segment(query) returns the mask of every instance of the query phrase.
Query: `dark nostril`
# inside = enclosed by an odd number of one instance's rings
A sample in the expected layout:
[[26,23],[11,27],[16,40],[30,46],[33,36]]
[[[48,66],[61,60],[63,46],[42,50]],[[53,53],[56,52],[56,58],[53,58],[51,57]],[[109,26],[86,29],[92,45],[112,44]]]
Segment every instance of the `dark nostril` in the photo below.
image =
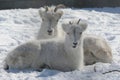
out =
[[77,45],[77,42],[72,43],[75,45]]
[[48,30],[49,33],[53,32],[51,31],[53,30]]

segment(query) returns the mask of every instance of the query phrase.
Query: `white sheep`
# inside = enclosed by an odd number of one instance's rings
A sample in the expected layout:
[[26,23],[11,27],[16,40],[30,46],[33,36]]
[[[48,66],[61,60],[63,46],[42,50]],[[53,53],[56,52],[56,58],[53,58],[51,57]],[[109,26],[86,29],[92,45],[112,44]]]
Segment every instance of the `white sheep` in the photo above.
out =
[[86,65],[90,65],[95,63],[98,62],[111,63],[113,58],[111,49],[109,45],[107,43],[105,39],[99,36],[99,37],[95,35],[93,35],[89,34],[91,35],[88,34],[83,35],[85,36],[84,39],[84,52],[85,56],[84,54],[85,58],[85,63]]
[[[99,37],[95,35],[89,34],[90,35],[86,34],[85,33],[84,43],[83,44],[84,48],[85,60],[85,64],[88,65],[93,64],[97,62],[111,63],[113,58],[112,53],[112,51],[110,47],[107,43],[105,39],[99,36]],[[53,34],[55,33],[52,34],[55,35],[54,37],[58,37],[57,36],[60,37],[64,37],[64,32],[60,26],[56,26],[51,29],[55,30],[53,31],[57,33]],[[87,21],[84,20],[80,19],[80,21],[83,23]],[[74,22],[76,22],[76,20],[73,20],[69,23],[72,24]],[[43,32],[45,32],[45,30],[40,31]],[[59,29],[56,29],[57,28]],[[57,35],[58,34],[60,35]]]
[[[62,5],[58,5],[56,6],[52,6],[50,7],[46,6],[45,8],[41,8],[39,11],[39,13],[42,19],[41,28],[39,30],[37,37],[37,39],[47,39],[57,37],[59,34],[60,33],[59,31],[61,30],[58,28],[62,28],[60,27],[56,27],[58,23],[58,22],[63,14],[63,11],[58,8],[63,8],[66,6]],[[58,34],[57,32],[58,32],[59,32]]]
[[66,35],[64,39],[57,38],[53,39],[41,40],[35,40],[31,42],[28,42],[24,44],[19,46],[9,53],[5,60],[5,64],[4,69],[8,69],[13,68],[20,69],[31,68],[37,70],[42,70],[42,67],[43,69],[45,65],[49,66],[50,69],[53,69],[63,71],[81,70],[83,68],[84,64],[83,44],[83,38],[84,32],[87,27],[87,25],[82,23],[77,23],[69,24],[67,23],[62,25],[63,27],[64,32],[65,30]]

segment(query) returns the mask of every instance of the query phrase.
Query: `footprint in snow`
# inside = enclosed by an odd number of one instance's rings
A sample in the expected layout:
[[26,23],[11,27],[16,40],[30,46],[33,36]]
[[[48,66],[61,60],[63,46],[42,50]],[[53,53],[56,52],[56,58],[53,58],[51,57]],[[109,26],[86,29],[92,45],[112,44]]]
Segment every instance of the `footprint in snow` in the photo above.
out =
[[113,36],[107,36],[107,40],[111,41],[115,39],[117,37]]

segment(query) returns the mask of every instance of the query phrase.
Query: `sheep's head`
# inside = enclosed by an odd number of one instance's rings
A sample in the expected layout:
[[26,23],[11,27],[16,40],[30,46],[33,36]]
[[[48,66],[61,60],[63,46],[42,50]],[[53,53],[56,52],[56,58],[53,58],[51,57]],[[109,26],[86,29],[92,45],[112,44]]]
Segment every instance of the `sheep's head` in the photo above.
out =
[[58,22],[63,14],[63,10],[62,12],[59,8],[62,8],[62,6],[58,5],[59,6],[54,7],[56,6],[47,7],[49,6],[44,7],[44,10],[39,10],[39,13],[42,19],[42,24],[44,25],[40,27],[44,27],[45,31],[46,29],[46,34],[48,34],[50,36],[57,34],[56,30],[57,32],[57,26]]
[[80,21],[80,18],[79,20],[75,22],[71,22],[64,24],[62,24],[62,27],[65,33],[66,33],[66,37],[68,40],[66,41],[68,41],[71,46],[72,44],[73,49],[74,48],[78,47],[76,46],[80,44],[82,35],[84,31],[85,31],[87,27],[87,23],[84,23]]

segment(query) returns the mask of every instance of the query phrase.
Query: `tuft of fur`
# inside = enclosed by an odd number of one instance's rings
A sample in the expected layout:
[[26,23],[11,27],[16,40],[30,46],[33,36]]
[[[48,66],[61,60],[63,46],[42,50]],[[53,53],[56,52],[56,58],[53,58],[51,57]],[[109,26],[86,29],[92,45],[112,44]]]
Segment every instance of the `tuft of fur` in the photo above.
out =
[[[83,46],[83,33],[81,34],[78,33],[80,32],[84,32],[87,26],[81,26],[80,24],[76,24],[74,23],[73,25],[69,24],[63,24],[63,27],[66,34],[66,37],[63,39],[56,38],[52,39],[42,40],[36,40],[25,43],[19,46],[12,51],[8,54],[5,60],[5,64],[4,68],[9,67],[10,70],[10,68],[23,69],[28,68],[32,68],[36,70],[42,70],[46,64],[50,69],[54,69],[62,71],[71,71],[77,69],[77,70],[81,70],[83,68],[84,64]],[[79,43],[75,46],[77,47],[73,47],[74,44],[72,43],[76,42]],[[68,31],[72,34],[67,34],[67,32]],[[73,38],[70,38],[71,37]]]

